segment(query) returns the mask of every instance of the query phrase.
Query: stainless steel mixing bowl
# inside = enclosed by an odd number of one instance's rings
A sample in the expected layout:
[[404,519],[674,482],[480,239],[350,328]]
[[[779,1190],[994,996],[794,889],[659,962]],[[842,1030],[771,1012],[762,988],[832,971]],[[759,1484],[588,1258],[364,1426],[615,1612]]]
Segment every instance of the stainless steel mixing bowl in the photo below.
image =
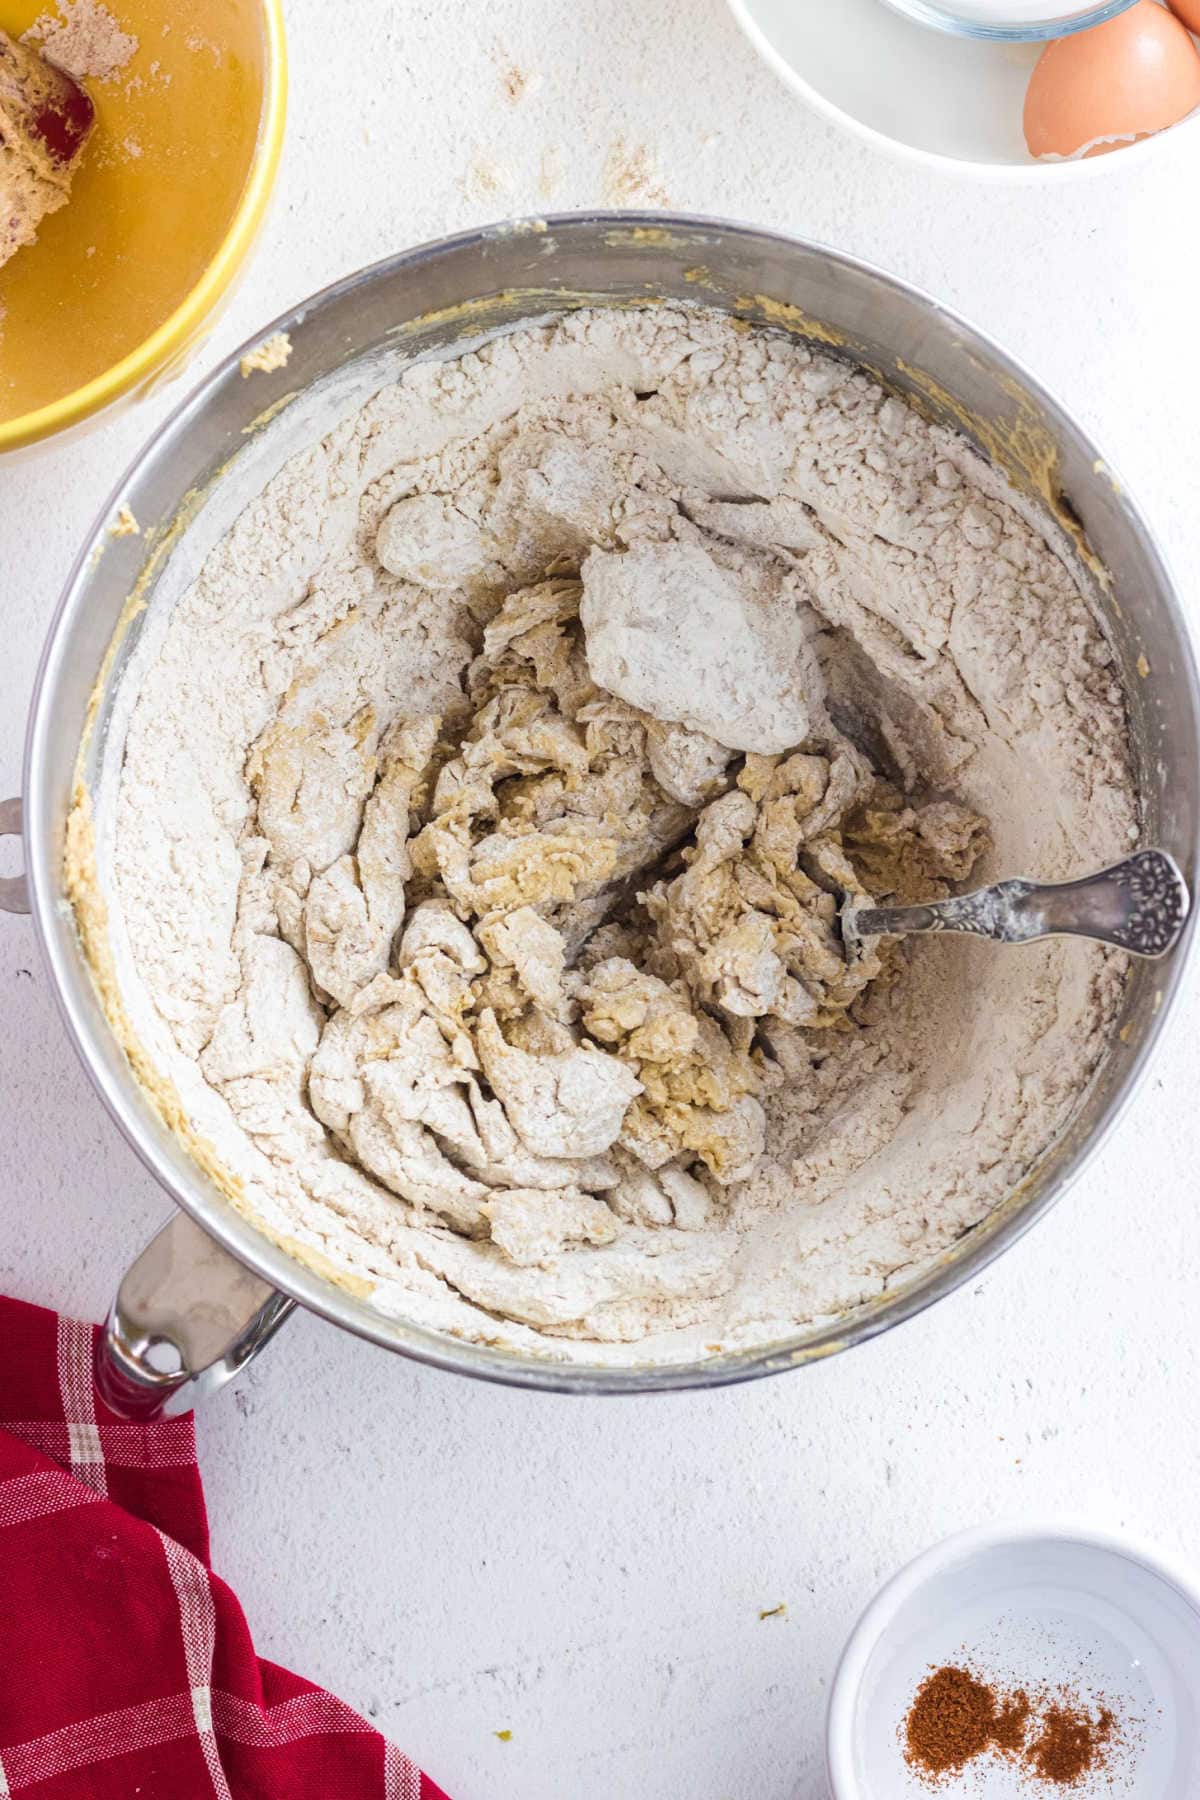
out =
[[[1200,689],[1177,598],[1146,523],[1099,453],[1065,411],[1006,353],[930,298],[823,247],[734,224],[660,215],[590,214],[506,224],[418,248],[344,280],[275,322],[293,343],[286,369],[242,379],[236,354],[214,371],[156,434],[125,476],[81,551],[50,631],[30,711],[24,783],[25,880],[0,883],[0,907],[32,911],[67,1027],[101,1097],[141,1157],[183,1210],[130,1269],[109,1320],[104,1377],[112,1401],[129,1412],[177,1410],[242,1365],[298,1302],[385,1347],[448,1370],[533,1388],[610,1394],[727,1384],[796,1367],[875,1336],[972,1278],[1051,1206],[1119,1115],[1149,1060],[1180,979],[1191,930],[1168,961],[1132,970],[1122,1031],[1072,1123],[1007,1200],[928,1268],[852,1314],[769,1345],[681,1366],[600,1367],[542,1360],[417,1329],[301,1264],[259,1233],[200,1170],[136,1081],[100,1004],[63,890],[63,843],[81,738],[87,738],[79,773],[90,784],[121,739],[113,708],[123,671],[146,623],[180,591],[205,551],[305,433],[310,441],[415,356],[443,353],[475,337],[591,302],[639,305],[662,297],[719,308],[811,339],[862,364],[933,417],[967,431],[1050,519],[1078,554],[1123,669],[1144,806],[1144,839],[1172,852],[1195,891],[1200,777]],[[109,528],[118,501],[154,529],[141,537],[112,537]],[[0,810],[0,832],[20,829],[17,804]],[[149,610],[126,606],[135,590]]]

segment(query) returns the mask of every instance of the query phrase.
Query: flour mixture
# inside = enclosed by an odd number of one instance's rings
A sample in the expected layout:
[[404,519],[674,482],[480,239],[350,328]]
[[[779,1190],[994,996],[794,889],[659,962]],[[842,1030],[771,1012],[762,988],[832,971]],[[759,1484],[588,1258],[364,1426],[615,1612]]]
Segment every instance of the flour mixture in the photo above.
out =
[[763,1342],[876,1294],[982,1220],[1065,1125],[1105,1049],[1121,999],[1121,959],[1066,941],[1005,954],[962,940],[844,952],[836,920],[843,898],[913,901],[1006,872],[1061,879],[1124,853],[1137,836],[1122,694],[1108,646],[1064,562],[976,453],[841,362],[702,310],[586,311],[411,371],[284,469],[242,514],[140,662],[115,815],[112,941],[129,1026],[172,1087],[238,1204],[292,1250],[412,1320],[474,1338],[585,1360],[671,1359]]

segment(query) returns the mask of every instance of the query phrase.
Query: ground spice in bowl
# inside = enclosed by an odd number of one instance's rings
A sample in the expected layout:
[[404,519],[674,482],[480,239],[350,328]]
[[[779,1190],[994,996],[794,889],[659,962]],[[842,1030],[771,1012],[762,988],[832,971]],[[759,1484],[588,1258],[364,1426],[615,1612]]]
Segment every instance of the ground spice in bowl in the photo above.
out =
[[1109,1749],[1118,1736],[1116,1714],[1101,1701],[1095,1714],[1076,1696],[1063,1692],[1034,1701],[1025,1686],[1007,1692],[963,1667],[945,1666],[932,1670],[919,1686],[902,1727],[905,1757],[911,1769],[933,1787],[957,1774],[977,1758],[992,1753],[1020,1762],[1028,1778],[1039,1786],[1068,1788],[1103,1766]]
[[1112,1739],[1116,1721],[1110,1709],[1102,1706],[1095,1718],[1077,1707],[1053,1703],[1045,1709],[1040,1721],[1040,1734],[1026,1746],[1025,1756],[1031,1767],[1043,1780],[1060,1785],[1068,1785],[1102,1763],[1102,1752]]
[[993,1689],[963,1669],[946,1666],[931,1673],[919,1688],[906,1721],[906,1751],[909,1763],[930,1774],[941,1775],[957,1770],[992,1747],[1007,1753],[1022,1748],[1031,1709],[1026,1695],[1019,1691],[1002,1700]]

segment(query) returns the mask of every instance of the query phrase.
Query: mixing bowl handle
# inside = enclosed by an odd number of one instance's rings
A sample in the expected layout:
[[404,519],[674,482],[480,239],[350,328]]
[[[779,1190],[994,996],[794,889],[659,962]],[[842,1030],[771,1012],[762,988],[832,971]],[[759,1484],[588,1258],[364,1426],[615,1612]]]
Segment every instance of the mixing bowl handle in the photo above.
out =
[[271,1338],[296,1305],[249,1271],[181,1211],[159,1231],[123,1276],[103,1334],[97,1372],[97,1384],[105,1402],[124,1418],[144,1420],[181,1413],[234,1377]]
[[[13,877],[0,878],[0,909],[12,913],[27,914],[30,910],[26,881],[23,875]],[[22,835],[22,803],[20,797],[0,801],[0,837]]]
[[[293,1309],[296,1303],[256,1277],[183,1213],[177,1213],[141,1253],[122,1279],[103,1336],[97,1372],[98,1386],[107,1404],[123,1417],[141,1420],[183,1412],[236,1375],[267,1342]],[[28,914],[30,907],[25,877],[0,877],[0,911]],[[22,833],[22,802],[16,798],[0,801],[0,838]]]

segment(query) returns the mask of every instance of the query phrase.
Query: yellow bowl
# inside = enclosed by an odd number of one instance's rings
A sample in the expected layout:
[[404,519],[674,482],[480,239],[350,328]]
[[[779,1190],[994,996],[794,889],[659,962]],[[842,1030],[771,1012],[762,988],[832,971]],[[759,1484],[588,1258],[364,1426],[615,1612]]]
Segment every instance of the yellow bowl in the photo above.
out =
[[[0,271],[0,452],[26,446],[90,418],[121,396],[142,393],[181,366],[243,262],[263,216],[281,150],[286,99],[286,64],[280,0],[108,0],[119,25],[138,39],[138,48],[124,69],[106,82],[86,82],[96,106],[96,125],[64,208],[43,221],[36,243],[18,252]],[[54,0],[0,0],[0,27],[17,36],[42,13],[55,11]]]

